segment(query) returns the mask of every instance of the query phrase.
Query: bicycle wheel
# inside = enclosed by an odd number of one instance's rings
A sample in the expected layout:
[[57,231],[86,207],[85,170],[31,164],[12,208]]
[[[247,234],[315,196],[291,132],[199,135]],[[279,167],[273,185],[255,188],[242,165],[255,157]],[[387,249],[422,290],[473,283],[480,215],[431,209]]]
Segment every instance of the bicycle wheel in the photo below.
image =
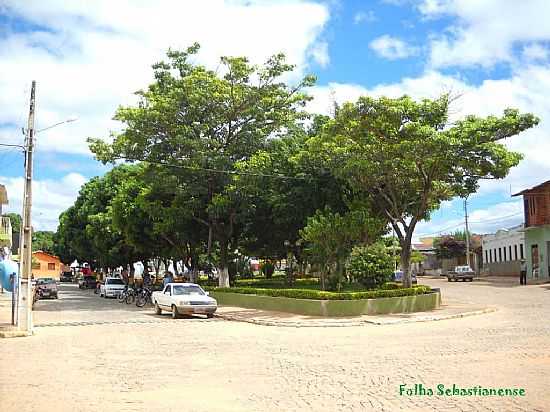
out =
[[134,292],[130,293],[128,293],[125,300],[127,305],[135,302],[135,297],[136,297]]
[[123,291],[119,293],[118,299],[119,303],[121,303],[125,302],[127,294],[127,292]]
[[147,303],[148,297],[147,293],[141,293],[137,296],[136,301],[136,306],[139,307],[143,307]]

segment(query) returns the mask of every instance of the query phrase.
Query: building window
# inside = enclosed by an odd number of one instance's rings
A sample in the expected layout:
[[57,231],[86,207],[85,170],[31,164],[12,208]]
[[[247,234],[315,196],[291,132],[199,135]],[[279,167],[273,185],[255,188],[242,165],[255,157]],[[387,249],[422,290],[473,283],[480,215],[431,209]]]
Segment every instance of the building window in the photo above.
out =
[[506,247],[503,247],[503,249],[504,261],[508,260],[507,259],[507,256]]
[[48,263],[48,270],[55,270],[55,263]]
[[509,260],[511,261],[513,260],[512,255],[512,247],[513,246],[509,245],[509,253],[508,257],[509,255]]
[[41,270],[41,266],[40,263],[34,262],[32,264],[32,269]]
[[488,253],[486,249],[484,254],[485,258],[485,263],[489,263],[488,260]]
[[520,244],[520,258],[523,259],[524,259],[524,249],[523,244]]
[[518,255],[517,244],[515,244],[514,247],[514,252],[515,260],[518,260]]
[[498,248],[498,261],[501,262],[502,262],[502,248]]

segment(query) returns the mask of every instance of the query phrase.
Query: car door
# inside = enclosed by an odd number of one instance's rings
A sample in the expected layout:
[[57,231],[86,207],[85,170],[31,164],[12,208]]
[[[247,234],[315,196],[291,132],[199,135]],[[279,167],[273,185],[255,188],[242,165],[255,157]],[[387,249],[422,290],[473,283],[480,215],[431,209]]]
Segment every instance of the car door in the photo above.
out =
[[169,307],[171,306],[171,285],[166,285],[161,296],[160,297],[160,303],[159,301],[160,306]]

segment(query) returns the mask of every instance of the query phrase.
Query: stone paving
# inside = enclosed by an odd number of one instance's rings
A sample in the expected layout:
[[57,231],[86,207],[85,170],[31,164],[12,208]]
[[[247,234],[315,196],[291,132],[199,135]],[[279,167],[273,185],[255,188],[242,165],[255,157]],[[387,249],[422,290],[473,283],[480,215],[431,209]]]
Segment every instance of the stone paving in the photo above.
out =
[[[36,333],[33,337],[1,340],[3,359],[0,368],[0,411],[295,411],[549,411],[548,377],[550,370],[550,285],[520,287],[504,282],[447,283],[436,278],[420,281],[441,288],[445,304],[463,303],[478,307],[495,307],[497,312],[441,321],[325,328],[267,327],[248,323],[191,317],[175,320],[111,300],[101,299],[89,291],[81,291],[71,286],[63,286],[59,301],[40,301],[35,312]],[[526,388],[525,397],[401,396],[398,387],[404,383],[410,389],[421,383],[428,389],[439,385],[469,387],[478,385],[491,388]]]

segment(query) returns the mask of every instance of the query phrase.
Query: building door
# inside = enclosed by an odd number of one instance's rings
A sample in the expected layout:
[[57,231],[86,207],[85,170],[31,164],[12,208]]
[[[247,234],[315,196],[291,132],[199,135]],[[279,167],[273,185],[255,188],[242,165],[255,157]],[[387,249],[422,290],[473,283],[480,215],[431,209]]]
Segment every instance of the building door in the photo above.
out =
[[547,270],[548,270],[546,274],[547,277],[550,277],[550,241],[547,241],[547,249],[546,253],[547,265]]
[[530,275],[534,277],[533,274],[536,273],[538,278],[539,268],[539,260],[538,245],[536,244],[531,246],[531,257],[532,267],[533,273]]

